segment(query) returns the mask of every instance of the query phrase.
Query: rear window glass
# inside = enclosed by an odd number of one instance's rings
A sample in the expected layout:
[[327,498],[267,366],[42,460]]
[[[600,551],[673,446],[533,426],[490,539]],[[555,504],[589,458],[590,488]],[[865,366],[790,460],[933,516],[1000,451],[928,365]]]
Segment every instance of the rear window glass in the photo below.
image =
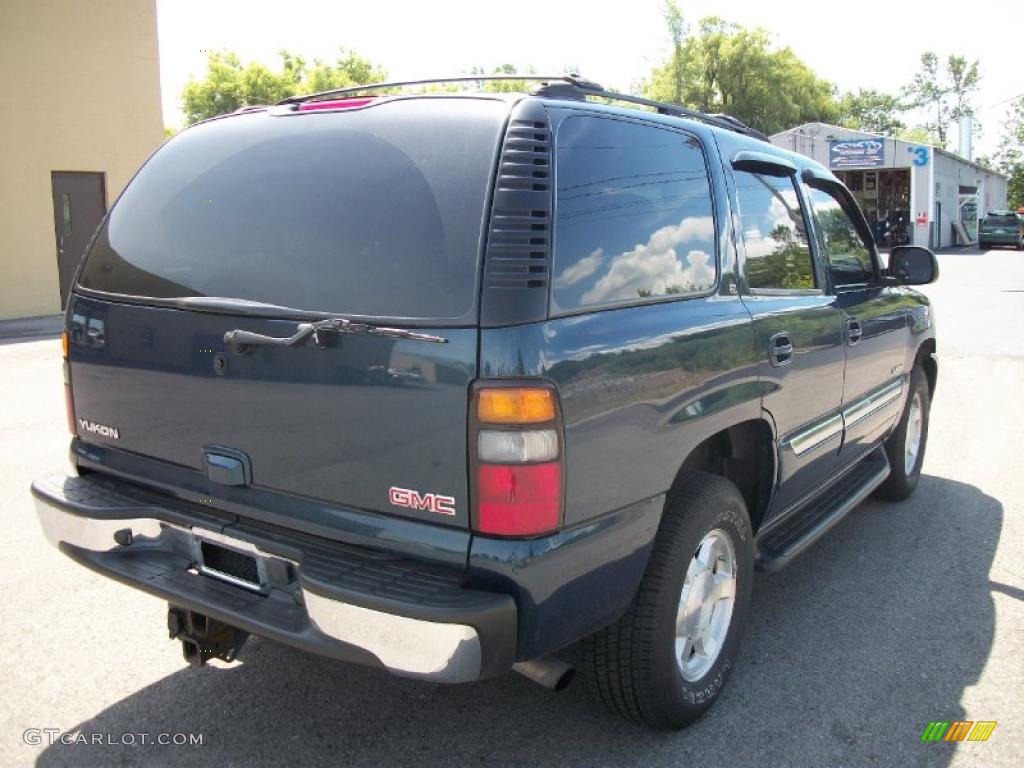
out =
[[350,316],[464,320],[473,309],[483,220],[490,176],[506,106],[498,101],[423,99],[393,102],[361,110],[284,116],[257,114],[219,120],[186,131],[154,155],[128,187],[96,239],[79,279],[82,288],[147,298],[223,297]]
[[990,226],[1016,226],[1019,220],[1017,216],[1013,214],[1006,215],[993,215],[987,216],[984,220],[984,224]]

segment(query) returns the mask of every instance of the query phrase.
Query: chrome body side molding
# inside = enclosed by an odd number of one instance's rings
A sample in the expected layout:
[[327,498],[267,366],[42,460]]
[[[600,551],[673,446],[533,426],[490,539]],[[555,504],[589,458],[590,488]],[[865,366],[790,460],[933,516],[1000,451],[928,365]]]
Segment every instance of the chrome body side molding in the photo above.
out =
[[843,408],[843,417],[846,429],[853,426],[895,402],[901,397],[904,389],[904,379],[900,377],[886,384],[879,388],[867,393]]
[[818,420],[793,433],[783,441],[782,447],[791,449],[797,456],[801,456],[844,434],[846,430],[899,401],[904,391],[904,377],[901,376],[861,396],[838,411],[831,412]]
[[833,413],[795,433],[784,442],[798,457],[840,436],[843,431],[843,418],[841,413]]

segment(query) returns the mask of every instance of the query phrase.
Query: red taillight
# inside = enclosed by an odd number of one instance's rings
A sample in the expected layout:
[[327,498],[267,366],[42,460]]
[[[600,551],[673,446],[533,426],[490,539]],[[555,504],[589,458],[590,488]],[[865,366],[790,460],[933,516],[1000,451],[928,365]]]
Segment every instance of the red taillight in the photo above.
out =
[[495,465],[481,464],[478,468],[477,497],[477,527],[480,532],[494,535],[517,536],[537,535],[558,529],[561,521],[561,463],[557,462],[528,465]]
[[65,401],[67,424],[69,431],[72,436],[77,436],[77,432],[74,413],[74,408],[72,391],[70,385],[65,385],[64,389],[65,393]]
[[300,104],[297,111],[306,111],[327,110],[350,109],[356,108],[368,105],[376,99],[376,97],[360,97],[354,98],[336,100],[309,102]]
[[70,374],[70,365],[68,360],[69,340],[67,331],[63,331],[61,340],[62,342],[62,353],[63,359],[62,364],[67,425],[72,436],[77,436],[76,419],[75,421],[73,395]]
[[473,493],[475,530],[488,535],[525,537],[546,534],[558,529],[562,523],[564,478],[561,419],[554,388],[544,382],[523,387],[523,382],[488,382],[474,389],[471,411],[470,447],[475,457],[475,472]]

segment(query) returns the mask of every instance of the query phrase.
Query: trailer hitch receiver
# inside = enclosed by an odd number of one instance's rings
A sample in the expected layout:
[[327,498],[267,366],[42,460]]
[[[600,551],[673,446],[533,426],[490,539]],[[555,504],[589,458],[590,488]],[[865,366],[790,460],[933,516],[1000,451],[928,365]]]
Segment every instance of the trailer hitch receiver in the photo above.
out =
[[210,658],[217,658],[227,662],[234,661],[248,637],[248,633],[244,631],[196,612],[169,606],[167,623],[170,639],[180,639],[184,658],[192,666],[203,666]]

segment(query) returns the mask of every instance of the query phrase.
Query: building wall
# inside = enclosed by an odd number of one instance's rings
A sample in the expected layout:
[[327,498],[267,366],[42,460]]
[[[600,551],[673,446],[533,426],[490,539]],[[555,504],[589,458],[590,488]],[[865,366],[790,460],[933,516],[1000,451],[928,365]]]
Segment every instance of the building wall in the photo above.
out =
[[959,197],[961,188],[975,188],[979,197],[978,214],[982,217],[987,210],[1006,209],[1006,180],[1001,176],[969,163],[964,162],[961,158],[943,151],[934,151],[934,187],[932,217],[935,217],[935,202],[941,203],[942,219],[937,236],[934,241],[937,247],[946,247],[958,244],[951,225],[954,216],[959,216]]
[[848,140],[870,138],[882,138],[884,143],[884,164],[878,167],[891,168],[904,168],[909,166],[911,157],[908,148],[912,145],[904,141],[823,123],[808,123],[771,136],[770,140],[775,145],[810,157],[824,166],[829,168],[829,144],[832,139]]
[[[959,187],[978,187],[979,212],[1006,208],[1007,191],[1005,178],[949,152],[930,147],[927,166],[912,165],[914,144],[898,139],[884,138],[884,168],[909,168],[911,172],[911,190],[912,244],[943,248],[957,243],[950,223],[959,215]],[[808,123],[771,136],[772,144],[806,155],[828,168],[830,139],[878,138],[872,134],[823,123]],[[942,222],[935,223],[936,201],[941,203]],[[916,224],[920,215],[927,215],[927,223]]]
[[108,208],[137,168],[163,140],[155,0],[4,0],[0,5],[0,122],[3,126],[0,163],[0,319],[58,313],[60,306],[50,175],[52,171],[91,171],[104,173]]
[[[935,152],[932,147],[929,151],[928,165],[920,166],[911,164],[911,213],[912,225],[911,244],[927,248],[930,244],[931,215],[929,212],[931,204],[932,172],[934,165]],[[917,223],[922,221],[921,216],[926,216],[924,223]]]

